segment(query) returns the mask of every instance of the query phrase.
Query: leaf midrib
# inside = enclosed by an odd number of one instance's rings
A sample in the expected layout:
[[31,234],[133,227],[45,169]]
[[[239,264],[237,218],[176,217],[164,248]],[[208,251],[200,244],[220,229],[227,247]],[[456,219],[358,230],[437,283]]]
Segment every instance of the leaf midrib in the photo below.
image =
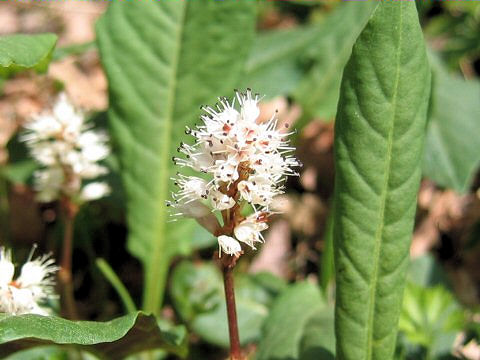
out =
[[400,74],[400,59],[402,38],[403,16],[402,18],[403,3],[400,3],[399,18],[398,45],[398,49],[396,53],[396,67],[394,91],[392,98],[392,105],[393,111],[390,129],[388,133],[387,150],[385,166],[385,176],[380,201],[380,224],[375,237],[374,259],[375,259],[374,265],[373,280],[369,296],[369,302],[367,344],[367,359],[371,359],[373,351],[372,347],[373,343],[373,333],[374,315],[377,284],[378,284],[379,257],[384,229],[386,200],[388,192],[388,185],[390,178],[391,165],[392,161],[393,138],[395,123],[397,99]]
[[175,105],[175,95],[177,88],[177,76],[184,32],[185,24],[185,19],[188,5],[185,1],[181,14],[181,17],[177,24],[176,49],[175,49],[172,63],[173,67],[170,78],[168,83],[170,84],[166,106],[166,111],[161,148],[160,168],[161,174],[159,184],[159,200],[160,212],[158,218],[157,227],[154,232],[155,236],[151,257],[148,266],[148,271],[151,275],[148,280],[147,286],[146,297],[144,300],[144,309],[158,315],[163,295],[163,284],[160,282],[165,278],[162,273],[166,271],[168,265],[165,257],[168,256],[165,250],[166,239],[162,237],[165,233],[167,215],[163,205],[167,199],[169,174],[168,163],[170,155],[172,124],[173,116]]

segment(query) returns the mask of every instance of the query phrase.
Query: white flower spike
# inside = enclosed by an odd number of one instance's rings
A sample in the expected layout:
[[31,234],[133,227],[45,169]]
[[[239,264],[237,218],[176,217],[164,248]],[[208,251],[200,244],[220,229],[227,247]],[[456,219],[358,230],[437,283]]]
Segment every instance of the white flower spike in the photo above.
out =
[[[185,133],[194,136],[195,142],[191,145],[182,142],[177,150],[182,156],[172,158],[178,166],[190,168],[200,173],[199,177],[179,174],[174,180],[179,189],[177,193],[172,194],[173,200],[166,203],[176,210],[173,215],[191,217],[202,223],[208,208],[210,212],[219,211],[223,220],[222,226],[216,222],[216,229],[212,229],[212,221],[208,229],[217,236],[221,253],[238,256],[242,253],[241,242],[255,249],[255,243],[263,242],[262,231],[268,228],[267,221],[271,213],[270,208],[274,197],[284,193],[284,184],[286,177],[299,175],[293,168],[301,166],[298,160],[290,154],[295,148],[290,145],[287,137],[292,134],[287,128],[277,129],[278,121],[275,114],[266,123],[259,120],[260,111],[258,106],[259,95],[252,95],[251,89],[247,89],[245,93],[236,92],[235,98],[230,102],[225,98],[220,98],[215,108],[206,106],[201,109],[206,113],[201,116],[202,124],[193,129],[187,128]],[[242,208],[249,203],[254,213],[247,217],[242,215]],[[200,208],[204,211],[192,211],[193,209]]]
[[96,130],[92,130],[90,125],[85,122],[84,115],[73,107],[66,95],[61,93],[51,111],[47,111],[34,115],[25,125],[26,130],[20,139],[26,142],[32,156],[42,167],[34,173],[34,181],[38,202],[50,202],[58,199],[62,196],[66,196],[77,202],[81,202],[95,200],[106,195],[110,192],[109,186],[103,182],[94,182],[90,184],[84,185],[82,180],[89,179],[94,179],[108,172],[107,168],[97,163],[109,156],[108,136],[103,132]]
[[33,250],[28,260],[21,268],[20,275],[14,280],[14,272],[15,268],[11,258],[11,251],[0,246],[0,313],[7,313],[12,315],[31,314],[48,315],[49,311],[42,305],[49,299],[57,298],[54,292],[54,275],[58,269],[53,260],[49,255],[44,255],[38,258],[32,260]]

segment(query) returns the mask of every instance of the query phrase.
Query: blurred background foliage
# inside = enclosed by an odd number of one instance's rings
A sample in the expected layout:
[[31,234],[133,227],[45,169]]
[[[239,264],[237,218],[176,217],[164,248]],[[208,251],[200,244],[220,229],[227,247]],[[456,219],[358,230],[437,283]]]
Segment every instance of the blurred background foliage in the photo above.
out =
[[[295,136],[297,155],[304,164],[301,177],[288,180],[287,193],[277,205],[283,212],[273,222],[260,252],[243,256],[237,271],[237,301],[242,345],[258,359],[334,359],[333,312],[334,290],[332,231],[330,217],[333,189],[333,126],[342,72],[356,38],[367,21],[374,3],[350,4],[332,1],[293,0],[289,1],[259,1],[256,5],[256,19],[239,83],[203,98],[193,88],[182,96],[203,99],[231,94],[234,86],[265,94],[261,115],[267,117],[278,108],[280,120],[292,124],[299,131]],[[480,3],[469,1],[417,1],[417,7],[428,48],[433,77],[424,160],[424,176],[419,194],[415,229],[411,250],[412,259],[400,322],[396,359],[480,359],[480,266],[480,207],[478,170],[480,159]],[[33,243],[38,243],[42,250],[57,252],[62,225],[58,218],[58,204],[37,205],[31,187],[31,175],[35,167],[18,138],[18,131],[25,119],[48,104],[59,90],[65,89],[79,106],[88,111],[94,125],[108,128],[107,114],[108,106],[107,80],[101,64],[94,24],[107,10],[107,2],[3,2],[0,6],[0,34],[51,32],[58,36],[57,48],[47,55],[52,61],[47,73],[41,73],[45,66],[39,58],[37,68],[26,72],[16,65],[2,75],[0,105],[0,215],[1,245],[13,245],[18,262],[26,257]],[[125,304],[96,260],[102,257],[124,285],[137,307],[141,307],[144,279],[141,255],[134,249],[127,250],[127,228],[124,187],[121,180],[119,155],[115,153],[107,160],[112,171],[108,180],[114,189],[111,196],[83,208],[76,221],[74,263],[75,294],[82,319],[107,320],[125,313]],[[228,345],[227,328],[221,275],[212,261],[215,239],[199,227],[192,224],[177,234],[176,250],[167,257],[168,275],[161,316],[171,324],[187,324],[190,359],[223,359]],[[11,359],[61,359],[67,356],[64,350],[49,345],[11,355]],[[160,352],[155,357],[176,356]],[[172,225],[177,232],[186,226]]]

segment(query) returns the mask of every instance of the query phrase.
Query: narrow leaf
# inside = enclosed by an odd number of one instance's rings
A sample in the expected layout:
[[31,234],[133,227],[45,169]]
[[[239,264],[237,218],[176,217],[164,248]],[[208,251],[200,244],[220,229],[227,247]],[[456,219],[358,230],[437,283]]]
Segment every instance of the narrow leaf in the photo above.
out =
[[269,97],[294,93],[296,99],[304,106],[308,113],[320,114],[326,116],[334,116],[338,99],[342,71],[348,59],[352,46],[368,18],[376,3],[342,3],[337,6],[320,21],[290,29],[273,30],[258,34],[246,65],[246,75],[242,82],[245,86],[249,86]]
[[44,34],[31,35],[17,34],[0,37],[0,76],[5,77],[9,76],[15,73],[29,69],[33,69],[39,72],[46,72],[57,40],[56,34],[46,33]]
[[0,356],[6,356],[14,352],[34,347],[53,344],[64,345],[73,345],[82,350],[90,352],[107,359],[120,359],[136,352],[151,349],[161,348],[184,358],[187,352],[185,331],[184,327],[171,328],[164,326],[159,326],[154,316],[137,312],[106,322],[72,321],[57,317],[34,315],[6,316],[0,317]]
[[311,48],[309,56],[315,63],[303,79],[294,93],[295,99],[300,103],[305,114],[304,119],[313,116],[318,116],[329,120],[335,116],[339,95],[342,72],[349,58],[352,47],[360,32],[365,25],[377,2],[348,2],[338,6],[322,25],[318,34],[319,44]]
[[110,101],[109,120],[121,163],[123,180],[127,198],[127,217],[129,229],[128,249],[144,263],[146,278],[144,309],[157,313],[162,301],[169,258],[177,252],[179,244],[190,240],[193,222],[167,224],[168,216],[164,202],[170,198],[171,177],[175,172],[171,159],[184,135],[185,125],[193,126],[200,113],[199,106],[206,103],[214,102],[217,96],[223,96],[231,93],[237,82],[253,36],[255,17],[255,3],[250,1],[176,1],[169,0],[128,3],[113,2],[105,15],[98,24],[97,33],[102,60],[108,77]]
[[371,18],[355,44],[342,81],[335,133],[335,148],[336,170],[334,229],[337,290],[335,323],[337,344],[336,356],[340,359],[389,359],[393,356],[405,277],[408,263],[408,253],[416,205],[416,197],[420,179],[430,81],[430,73],[421,30],[414,2],[380,2]]
[[273,97],[290,93],[296,88],[304,75],[306,70],[302,63],[301,59],[305,57],[306,49],[312,46],[321,34],[319,24],[309,24],[311,25],[299,26],[291,29],[271,30],[263,33],[259,33],[256,37],[249,57],[246,63],[245,76],[242,80],[242,85],[250,87],[263,94],[269,97]]

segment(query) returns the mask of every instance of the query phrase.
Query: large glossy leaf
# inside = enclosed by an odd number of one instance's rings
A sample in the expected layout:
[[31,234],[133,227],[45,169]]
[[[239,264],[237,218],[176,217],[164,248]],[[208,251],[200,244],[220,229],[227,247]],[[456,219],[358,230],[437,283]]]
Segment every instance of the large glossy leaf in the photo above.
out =
[[343,69],[349,58],[353,44],[368,20],[377,2],[348,2],[337,7],[333,13],[324,22],[318,34],[318,44],[308,50],[308,56],[314,64],[307,73],[294,93],[294,97],[302,106],[306,119],[310,116],[316,116],[327,119],[332,119],[336,112]]
[[57,39],[56,34],[47,33],[43,34],[31,35],[19,34],[4,36],[0,36],[0,76],[8,76],[27,69],[33,69],[39,72],[44,72],[48,67]]
[[[228,326],[222,276],[218,268],[212,264],[200,264],[196,265],[186,261],[177,266],[172,276],[171,294],[176,309],[194,332],[208,342],[225,348],[229,347]],[[245,344],[259,339],[261,327],[268,313],[270,304],[275,296],[285,285],[282,281],[269,274],[258,274],[252,275],[236,274],[235,280],[236,305],[238,316],[238,323],[241,343]]]
[[390,359],[393,355],[408,258],[408,251],[416,206],[416,197],[420,179],[430,80],[430,72],[414,2],[380,2],[354,47],[343,76],[335,132],[335,151],[336,167],[334,235],[336,248],[335,260],[337,285],[336,318],[337,358],[342,359]]
[[177,246],[183,241],[190,241],[192,222],[167,224],[169,218],[164,204],[169,197],[170,178],[175,172],[170,160],[184,134],[185,125],[193,125],[200,113],[199,106],[214,101],[217,97],[231,94],[243,68],[253,35],[255,18],[255,4],[250,1],[182,1],[168,0],[164,1],[146,1],[130,3],[113,2],[97,27],[98,40],[102,59],[108,79],[110,100],[109,119],[122,166],[122,175],[127,198],[127,217],[129,229],[128,249],[143,262],[146,272],[145,309],[157,313],[162,300],[169,257],[177,251]]
[[0,356],[6,356],[14,352],[34,347],[52,344],[74,346],[82,350],[91,352],[102,358],[109,359],[120,359],[133,353],[143,350],[161,348],[183,357],[187,353],[185,328],[181,327],[174,328],[165,324],[159,324],[154,316],[137,312],[106,322],[72,321],[57,317],[33,315],[5,316],[0,317]]
[[325,303],[318,288],[312,284],[305,282],[293,285],[282,293],[276,300],[273,305],[269,315],[265,322],[262,336],[257,353],[256,360],[287,359],[298,359],[300,355],[302,338],[309,319],[321,309],[325,307]]
[[480,139],[478,135],[480,131],[480,82],[476,80],[465,80],[458,76],[448,74],[438,58],[432,55],[434,81],[433,81],[431,106],[426,143],[423,169],[425,175],[433,180],[438,184],[462,193],[468,191],[474,175],[480,164]]

